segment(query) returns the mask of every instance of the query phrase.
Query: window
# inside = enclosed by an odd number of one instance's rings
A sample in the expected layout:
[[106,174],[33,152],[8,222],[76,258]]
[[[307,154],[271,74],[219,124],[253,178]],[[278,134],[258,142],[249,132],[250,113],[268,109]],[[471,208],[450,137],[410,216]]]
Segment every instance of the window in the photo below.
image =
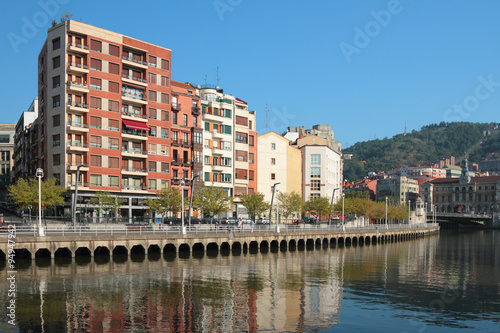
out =
[[221,125],[222,129],[221,127],[221,133],[227,134],[231,134],[231,126],[227,125]]
[[166,156],[168,156],[169,149],[167,145],[161,145],[160,148],[160,154]]
[[271,180],[275,180],[276,178],[275,173],[271,173]]
[[53,88],[56,88],[60,86],[60,76],[56,76],[52,78],[53,86]]
[[156,126],[151,126],[149,127],[149,131],[148,135],[154,137],[156,137]]
[[119,139],[117,138],[108,138],[108,148],[111,149],[119,150]]
[[111,187],[119,187],[119,176],[108,176],[108,186]]
[[253,135],[249,135],[249,146],[254,146],[254,137]]
[[321,155],[319,154],[311,154],[311,165],[321,165]]
[[254,153],[249,153],[248,158],[250,164],[254,164]]
[[185,114],[183,114],[183,126],[188,126],[188,116]]
[[119,121],[115,119],[109,119],[108,122],[108,129],[114,131],[119,131]]
[[90,185],[93,186],[102,186],[102,176],[100,175],[90,175]]
[[202,133],[200,132],[194,132],[193,138],[194,140],[195,145],[196,144],[200,144],[201,146],[202,142]]
[[157,100],[157,92],[152,90],[149,90],[148,95],[149,102],[150,101],[156,102]]
[[148,189],[151,190],[156,190],[157,188],[157,183],[156,179],[149,179],[148,182]]
[[149,65],[153,67],[156,67],[157,65],[157,58],[155,56],[149,55]]
[[149,108],[148,117],[151,119],[155,119],[157,118],[156,114],[157,116],[157,110],[154,108]]
[[108,107],[109,111],[115,112],[119,112],[119,102],[117,101],[109,100],[108,103]]
[[161,120],[164,121],[170,121],[169,112],[164,110],[161,110]]
[[54,135],[52,136],[53,142],[53,146],[60,146],[60,134],[56,134],[58,135]]
[[112,63],[110,61],[109,66],[109,73],[112,74],[119,75],[119,66],[118,64]]
[[169,130],[166,128],[161,128],[161,138],[165,138],[168,139],[169,137]]
[[175,112],[173,112],[172,117],[172,122],[173,124],[177,124],[177,113]]
[[245,133],[240,132],[236,132],[235,135],[235,141],[239,143],[247,143],[247,134]]
[[119,158],[115,157],[108,157],[108,167],[114,169],[119,169]]
[[55,38],[57,39],[52,40],[52,50],[56,50],[60,48],[61,47],[61,43],[60,38]]
[[120,56],[120,52],[119,47],[115,45],[109,44],[109,54],[113,56],[118,57]]
[[101,90],[102,88],[102,83],[101,79],[92,77],[90,79],[90,88],[92,89]]
[[275,158],[271,158],[271,165],[275,165],[276,163],[276,159]]
[[275,150],[276,148],[276,144],[275,143],[271,143],[271,150]]
[[53,157],[53,165],[56,166],[60,165],[60,154],[54,154]]
[[153,143],[149,143],[148,146],[148,153],[151,154],[156,154],[157,152],[157,145]]
[[161,59],[161,69],[165,70],[169,70],[169,60],[163,59]]
[[120,92],[119,83],[110,81],[109,80],[108,87],[109,92],[114,93],[118,93]]
[[53,96],[53,107],[57,107],[60,106],[60,95],[55,95],[57,96]]
[[169,164],[165,162],[161,162],[161,173],[169,173]]
[[197,118],[195,115],[193,118],[193,127],[198,127],[197,125],[198,121],[197,123]]
[[311,191],[320,191],[320,180],[311,180]]
[[102,156],[100,155],[90,155],[90,166],[97,167],[102,167]]
[[236,124],[238,125],[247,126],[248,124],[248,119],[246,117],[238,116],[237,114],[236,119]]
[[52,68],[55,69],[60,67],[60,56],[59,56],[52,58]]
[[148,164],[148,171],[152,172],[156,172],[157,168],[157,162],[155,161],[149,161]]
[[148,81],[148,82],[153,84],[157,84],[157,81],[156,74],[150,72],[149,74]]
[[205,123],[205,131],[210,131],[210,123],[206,122]]
[[90,67],[92,70],[101,71],[102,69],[102,64],[101,60],[93,58],[91,58],[90,61]]
[[102,52],[102,43],[99,41],[92,39],[91,38],[90,44],[90,48],[92,51],[101,52]]
[[93,128],[99,128],[100,130],[102,123],[102,119],[99,117],[91,116],[90,119],[90,127]]
[[99,136],[95,136],[91,135],[90,138],[90,147],[99,148],[103,147],[102,146],[102,138]]
[[169,85],[169,78],[165,76],[161,76],[161,85],[165,87],[168,87]]
[[320,178],[321,174],[320,169],[320,167],[311,167],[310,170],[311,170],[311,174],[310,177],[313,178]]
[[90,107],[95,109],[99,109],[100,110],[102,105],[101,98],[91,96],[90,99]]
[[161,103],[165,104],[169,104],[169,94],[163,93],[161,93]]
[[60,115],[55,115],[52,117],[53,123],[53,127],[61,126],[60,125]]

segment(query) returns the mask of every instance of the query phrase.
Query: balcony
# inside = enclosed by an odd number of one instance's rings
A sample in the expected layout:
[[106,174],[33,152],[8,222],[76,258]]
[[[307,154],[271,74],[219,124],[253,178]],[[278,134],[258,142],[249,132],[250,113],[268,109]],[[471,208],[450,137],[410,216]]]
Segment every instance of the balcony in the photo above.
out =
[[85,93],[88,93],[89,91],[88,85],[84,84],[80,84],[75,82],[71,82],[69,80],[66,84],[67,86],[67,90],[69,91]]
[[173,139],[172,142],[172,146],[177,146],[177,147],[181,145],[181,141],[183,141],[178,139]]
[[147,176],[147,170],[144,168],[140,168],[138,169],[130,167],[122,167],[121,173],[123,174],[130,175],[143,176]]
[[198,107],[192,107],[192,114],[195,115],[200,115],[200,108]]
[[67,125],[67,129],[68,131],[77,132],[89,132],[88,126],[87,124],[77,123],[73,123],[72,121],[68,121]]
[[147,151],[140,149],[136,149],[138,148],[132,149],[134,148],[128,149],[122,148],[122,156],[125,156],[137,158],[147,158]]
[[126,107],[122,107],[122,117],[125,119],[129,119],[147,122],[147,115],[141,113],[132,109]]
[[176,166],[180,166],[183,165],[183,160],[180,158],[174,158],[172,162],[172,165]]
[[69,151],[84,152],[88,152],[89,150],[88,145],[85,143],[80,142],[82,141],[76,141],[68,140],[67,143],[67,150]]
[[148,190],[146,186],[133,186],[125,185],[127,186],[122,186],[122,191],[146,191]]
[[88,113],[89,111],[88,105],[85,103],[74,103],[68,102],[67,105],[67,110],[79,113]]
[[68,65],[67,70],[73,72],[85,74],[88,74],[89,72],[88,66],[84,64],[76,63],[72,62],[74,63],[68,63]]
[[[78,183],[79,189],[79,190],[82,189],[88,189],[88,183],[84,183],[80,182]],[[75,190],[75,184],[68,184],[67,187],[68,190]]]
[[147,100],[144,92],[141,92],[141,94],[138,94],[126,92],[122,92],[122,98],[124,101],[128,101],[137,103],[145,105],[147,104]]
[[122,136],[123,138],[143,140],[146,141],[147,139],[147,133],[148,132],[139,130],[131,129],[122,129]]
[[81,43],[70,42],[68,45],[67,50],[70,51],[71,51],[84,54],[88,54],[89,52],[88,46],[80,44]]
[[133,66],[138,68],[147,69],[147,62],[142,60],[143,59],[136,59],[127,55],[128,54],[123,54],[122,57],[122,63],[128,65]]
[[171,107],[172,111],[180,111],[181,109],[181,104],[179,103],[172,103]]
[[138,83],[147,86],[147,80],[144,78],[131,75],[124,73],[122,75],[122,79],[124,79],[124,81],[127,81],[131,83]]
[[182,147],[188,148],[192,146],[192,142],[189,140],[180,140]]

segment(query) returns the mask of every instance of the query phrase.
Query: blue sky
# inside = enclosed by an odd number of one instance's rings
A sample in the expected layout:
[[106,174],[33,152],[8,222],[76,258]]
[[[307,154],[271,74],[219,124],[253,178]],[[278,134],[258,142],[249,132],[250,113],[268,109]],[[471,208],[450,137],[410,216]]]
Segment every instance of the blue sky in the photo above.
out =
[[257,112],[257,126],[261,134],[271,130],[280,132],[291,126],[330,124],[338,141],[345,147],[356,142],[393,136],[404,131],[405,121],[409,131],[430,123],[445,121],[500,122],[500,38],[499,1],[426,1],[410,0],[354,1],[346,0],[301,2],[286,0],[260,1],[238,0],[178,1],[106,1],[42,0],[36,1],[3,2],[2,6],[0,66],[3,76],[0,98],[2,102],[1,123],[15,123],[36,94],[37,70],[37,57],[52,19],[58,20],[65,9],[74,14],[74,19],[172,49],[172,79],[185,82],[215,84],[219,67],[219,84],[226,92],[244,100]]

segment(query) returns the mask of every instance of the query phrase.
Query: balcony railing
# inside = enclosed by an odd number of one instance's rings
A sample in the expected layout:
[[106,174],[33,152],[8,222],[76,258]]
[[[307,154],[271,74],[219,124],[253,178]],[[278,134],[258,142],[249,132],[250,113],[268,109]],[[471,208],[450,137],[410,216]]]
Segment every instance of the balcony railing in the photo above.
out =
[[88,85],[84,84],[82,84],[74,82],[69,81],[67,82],[67,86],[68,88],[73,87],[75,87],[84,89],[88,89]]
[[198,115],[200,114],[200,108],[198,107],[192,107],[192,113]]
[[177,159],[173,159],[172,164],[172,165],[176,165],[179,166],[183,164],[183,160],[180,158],[175,158]]
[[69,127],[73,127],[88,128],[88,124],[83,124],[79,122],[74,122],[70,120],[67,121],[67,126]]
[[68,108],[72,106],[76,107],[85,108],[87,109],[88,107],[89,106],[85,103],[76,103],[76,102],[74,103],[68,102],[67,105]]
[[122,189],[125,190],[147,190],[147,187],[145,186],[131,186],[125,185],[127,186],[122,186]]
[[133,80],[144,83],[147,83],[147,80],[143,78],[139,77],[135,77],[131,75],[129,75],[125,73],[123,73],[122,76],[123,78],[127,78],[128,79]]
[[122,168],[123,171],[134,172],[141,172],[143,173],[148,171],[144,168],[139,168],[139,169],[131,167],[125,167],[127,166],[123,167]]
[[172,103],[172,107],[171,105],[172,110],[176,110],[177,111],[181,110],[181,104],[179,103]]
[[146,94],[142,93],[140,95],[124,92],[122,92],[122,97],[131,98],[140,100],[145,101],[147,100],[145,95]]
[[88,69],[88,66],[87,65],[73,62],[72,62],[67,65],[69,66],[75,67],[79,68]]
[[133,111],[129,111],[129,109],[127,108],[123,108],[122,106],[122,115],[144,119],[147,119],[147,116],[138,112]]
[[134,58],[129,56],[125,54],[123,54],[122,57],[123,60],[125,60],[129,61],[143,65],[147,65],[148,64],[147,62],[142,60],[143,59],[134,59]]
[[67,143],[67,147],[78,147],[87,148],[88,146],[88,144],[87,143],[83,143],[80,141],[76,141],[68,140]]
[[134,135],[139,136],[145,137],[147,136],[147,132],[145,131],[133,129],[122,129],[122,134]]
[[68,45],[68,49],[72,46],[74,47],[81,48],[85,50],[88,50],[88,46],[87,45],[83,45],[79,43],[71,42]]
[[138,149],[128,149],[122,148],[122,152],[125,153],[134,154],[138,154],[147,155],[147,151],[146,150]]

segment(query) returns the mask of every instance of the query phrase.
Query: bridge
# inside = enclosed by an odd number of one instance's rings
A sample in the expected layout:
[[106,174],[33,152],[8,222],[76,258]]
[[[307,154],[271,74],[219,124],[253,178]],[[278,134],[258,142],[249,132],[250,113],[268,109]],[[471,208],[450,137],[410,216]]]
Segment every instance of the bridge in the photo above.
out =
[[[492,227],[494,226],[493,219],[494,218],[493,214],[481,214],[459,213],[449,213],[437,212],[435,216],[437,220],[442,220],[451,222],[455,222],[461,225],[468,226],[475,226]],[[427,216],[427,220],[431,221],[433,217],[430,212]]]
[[185,234],[180,227],[144,226],[137,225],[77,227],[57,226],[46,226],[46,235],[42,237],[36,236],[36,228],[11,226],[0,231],[0,256],[7,259],[22,257],[32,258],[47,257],[51,258],[101,255],[167,253],[218,250],[243,250],[267,248],[292,248],[311,245],[324,246],[373,244],[406,240],[422,237],[439,231],[439,225],[430,223],[404,224],[372,225],[364,227],[348,227],[344,225],[282,225],[258,226],[253,229],[246,225],[241,229],[237,227],[211,226],[203,225],[189,228]]

